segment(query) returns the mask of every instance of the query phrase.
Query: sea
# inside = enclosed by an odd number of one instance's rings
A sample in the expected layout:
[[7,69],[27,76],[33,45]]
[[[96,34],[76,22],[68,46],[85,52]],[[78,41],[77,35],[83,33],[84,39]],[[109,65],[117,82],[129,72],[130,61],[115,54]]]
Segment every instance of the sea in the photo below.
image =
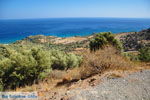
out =
[[85,36],[90,35],[94,33],[105,32],[111,32],[115,34],[123,32],[136,32],[141,31],[141,30],[150,28],[150,18],[43,18],[39,19],[0,19],[0,43],[3,44],[7,44],[12,43],[16,41],[32,35],[40,35],[53,36],[64,37],[81,36]]

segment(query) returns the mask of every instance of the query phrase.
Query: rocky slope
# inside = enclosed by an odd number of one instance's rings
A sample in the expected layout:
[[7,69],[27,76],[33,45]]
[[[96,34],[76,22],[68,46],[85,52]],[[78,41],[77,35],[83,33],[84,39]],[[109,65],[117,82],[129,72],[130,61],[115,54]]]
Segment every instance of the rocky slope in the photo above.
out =
[[116,36],[116,38],[120,39],[123,44],[124,50],[127,51],[135,51],[145,46],[150,46],[150,27],[149,29],[140,31],[141,32],[133,32],[123,33]]
[[148,71],[138,72],[123,78],[117,78],[109,79],[105,78],[102,83],[94,87],[93,87],[86,89],[76,89],[68,92],[68,96],[71,96],[66,99],[67,100],[149,100],[150,98],[150,70],[146,70]]
[[68,86],[67,87],[69,88],[60,88],[59,91],[54,92],[48,91],[43,91],[39,97],[39,100],[149,100],[150,96],[150,70],[147,69],[139,72],[132,73],[131,72],[129,76],[129,72],[122,74],[124,73],[120,74],[123,76],[119,76],[118,77],[119,73],[118,71],[118,76],[116,72],[115,71],[115,75],[113,74],[114,72],[107,73],[101,76],[97,75],[87,79],[75,82]]

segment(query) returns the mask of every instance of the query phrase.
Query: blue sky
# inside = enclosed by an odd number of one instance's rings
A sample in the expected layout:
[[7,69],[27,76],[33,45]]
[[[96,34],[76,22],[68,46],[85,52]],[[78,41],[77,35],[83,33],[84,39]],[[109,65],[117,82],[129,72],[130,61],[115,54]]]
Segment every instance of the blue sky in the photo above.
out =
[[0,0],[0,19],[10,19],[38,18],[50,18],[69,17],[110,17],[137,18],[150,18],[150,0]]

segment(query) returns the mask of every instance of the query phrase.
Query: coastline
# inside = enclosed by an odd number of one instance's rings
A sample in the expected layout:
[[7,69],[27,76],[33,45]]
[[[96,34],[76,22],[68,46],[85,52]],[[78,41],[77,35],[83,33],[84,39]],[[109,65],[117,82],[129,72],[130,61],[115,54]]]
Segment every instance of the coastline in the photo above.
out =
[[[33,37],[41,36],[42,37],[52,37],[56,38],[69,39],[70,41],[70,38],[87,38],[91,37],[96,34],[98,33],[102,33],[100,32],[95,32],[88,35],[82,36],[76,35],[78,36],[73,36],[63,37],[48,35],[39,34],[35,35],[30,35],[21,39],[18,39],[11,42],[5,43],[0,43],[0,44],[7,45],[15,43],[19,41],[21,41],[28,38]],[[112,33],[116,36],[125,35],[132,33],[135,33],[133,32],[122,32],[120,33]]]
[[10,44],[16,42],[17,40],[21,40],[32,35],[37,35],[42,34],[46,36],[55,36],[64,38],[68,37],[72,37],[79,36],[85,37],[94,33],[105,32],[111,32],[115,34],[126,32],[137,32],[141,30],[146,29],[150,27],[150,21],[149,19],[137,18],[43,18],[41,19],[24,19],[14,20],[16,19],[10,20],[12,19],[6,20],[0,20],[0,44]]

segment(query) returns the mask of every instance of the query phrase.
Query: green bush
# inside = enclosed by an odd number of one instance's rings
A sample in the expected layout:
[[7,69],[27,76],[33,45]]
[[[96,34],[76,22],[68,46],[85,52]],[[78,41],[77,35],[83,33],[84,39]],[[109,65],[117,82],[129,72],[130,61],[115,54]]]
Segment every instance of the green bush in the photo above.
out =
[[52,58],[52,68],[54,69],[58,69],[62,70],[70,68],[73,68],[79,66],[80,62],[81,64],[82,57],[78,56],[74,54],[67,54],[61,51],[55,51],[57,50],[51,52],[52,56],[51,54]]
[[90,49],[91,51],[95,51],[99,49],[101,49],[105,46],[108,45],[112,45],[116,47],[117,49],[121,50],[122,48],[122,47],[121,43],[117,40],[115,39],[114,35],[110,32],[104,32],[96,34],[95,38],[92,40],[91,39],[89,46],[90,44]]
[[80,65],[82,61],[82,57],[80,56],[78,56],[74,54],[68,54],[67,57],[67,67],[68,65],[67,70],[69,68],[73,68],[79,66]]
[[47,52],[39,49],[33,49],[29,51],[23,51],[19,52],[11,50],[9,51],[9,55],[6,56],[5,54],[3,55],[5,58],[1,60],[0,61],[1,73],[1,77],[0,77],[3,83],[4,89],[8,88],[11,89],[15,89],[15,88],[20,86],[29,85],[33,83],[34,82],[38,82],[36,81],[45,77],[40,77],[43,76],[43,73],[48,74],[45,72],[49,72],[46,70],[51,70],[51,64],[50,60],[49,55],[44,55],[48,53]]
[[139,53],[140,51],[139,58],[140,60],[146,62],[150,62],[150,47],[145,47],[139,50]]
[[47,50],[40,48],[35,47],[35,48],[26,49],[21,47],[16,49],[14,49],[10,47],[2,47],[4,48],[0,48],[0,90],[5,89],[14,89],[17,87],[34,84],[32,83],[36,82],[37,83],[38,81],[43,79],[49,75],[52,69],[65,69],[72,68],[78,66],[81,62],[82,58],[79,56],[72,54],[68,54],[61,51],[55,50]]

